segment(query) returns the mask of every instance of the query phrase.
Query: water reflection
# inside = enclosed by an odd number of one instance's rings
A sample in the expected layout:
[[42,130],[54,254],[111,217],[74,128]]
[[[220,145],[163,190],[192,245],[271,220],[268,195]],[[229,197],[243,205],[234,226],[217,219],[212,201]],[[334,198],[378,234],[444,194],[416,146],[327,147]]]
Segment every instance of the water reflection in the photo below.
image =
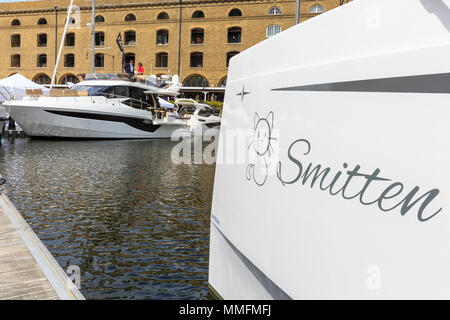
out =
[[174,143],[164,140],[148,141],[46,141],[17,139],[13,140],[3,140],[0,152],[0,172],[7,180],[4,191],[64,269],[71,265],[78,265],[81,270],[81,290],[87,299],[198,299],[207,297],[207,280],[209,229],[209,217],[214,171],[214,166],[204,165],[176,165],[171,162],[170,155]]

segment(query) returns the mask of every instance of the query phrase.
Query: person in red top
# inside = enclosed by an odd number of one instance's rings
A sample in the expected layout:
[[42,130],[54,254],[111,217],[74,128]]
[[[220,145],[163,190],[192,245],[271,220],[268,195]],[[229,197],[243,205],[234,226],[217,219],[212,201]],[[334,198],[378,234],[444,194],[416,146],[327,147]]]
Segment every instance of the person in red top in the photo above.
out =
[[138,75],[143,75],[144,73],[144,68],[142,64],[143,63],[138,63],[138,66],[137,71]]

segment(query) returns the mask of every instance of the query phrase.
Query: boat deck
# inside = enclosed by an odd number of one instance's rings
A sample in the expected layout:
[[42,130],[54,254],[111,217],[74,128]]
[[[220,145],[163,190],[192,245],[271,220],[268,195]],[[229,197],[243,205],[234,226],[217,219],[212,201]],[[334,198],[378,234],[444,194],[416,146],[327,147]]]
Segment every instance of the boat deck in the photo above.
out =
[[0,195],[0,300],[55,300],[59,299],[68,300],[80,300],[84,298],[66,274],[13,205],[5,195]]

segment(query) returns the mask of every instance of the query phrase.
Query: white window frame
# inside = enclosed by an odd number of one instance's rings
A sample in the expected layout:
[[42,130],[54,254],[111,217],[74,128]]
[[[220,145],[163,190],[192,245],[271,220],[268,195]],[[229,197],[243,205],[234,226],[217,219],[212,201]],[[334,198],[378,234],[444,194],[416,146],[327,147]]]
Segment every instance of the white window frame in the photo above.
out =
[[309,12],[310,14],[314,14],[323,13],[325,10],[323,6],[319,4],[315,4],[310,7]]
[[283,30],[282,29],[280,25],[271,25],[266,27],[266,37],[270,37],[279,33]]
[[275,6],[275,7],[270,8],[268,12],[268,15],[281,15],[282,13],[281,9],[280,8]]

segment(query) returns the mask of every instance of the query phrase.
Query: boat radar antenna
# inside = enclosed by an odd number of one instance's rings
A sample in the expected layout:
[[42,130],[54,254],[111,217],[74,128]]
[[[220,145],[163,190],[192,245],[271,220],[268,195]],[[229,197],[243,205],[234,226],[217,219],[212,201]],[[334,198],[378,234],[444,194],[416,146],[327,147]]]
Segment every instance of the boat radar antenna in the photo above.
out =
[[50,88],[52,88],[55,83],[55,79],[57,70],[59,63],[61,54],[64,44],[66,34],[69,23],[73,5],[73,0],[71,0],[70,4],[68,9],[67,16],[61,42],[60,41],[60,46],[53,74],[51,81]]

